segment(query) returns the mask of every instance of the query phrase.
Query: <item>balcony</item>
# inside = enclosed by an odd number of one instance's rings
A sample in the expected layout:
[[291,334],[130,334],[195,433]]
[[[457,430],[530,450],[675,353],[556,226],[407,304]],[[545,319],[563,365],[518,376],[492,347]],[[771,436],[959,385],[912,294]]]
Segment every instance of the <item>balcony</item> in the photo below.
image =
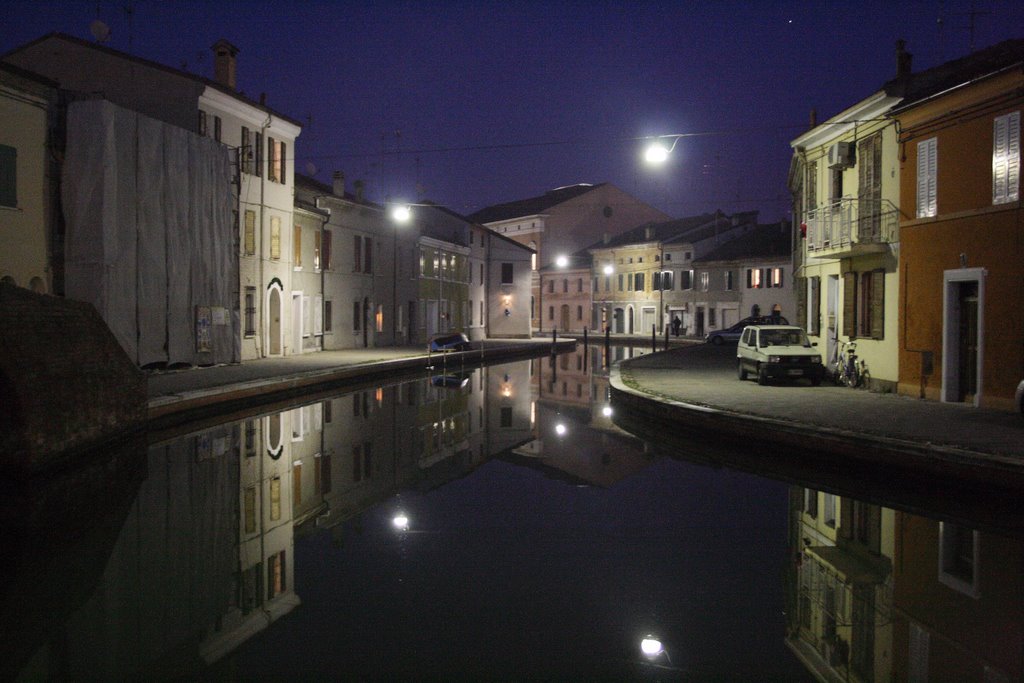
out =
[[806,245],[808,258],[844,258],[887,251],[888,245],[899,241],[899,209],[888,200],[871,200],[852,198],[841,198],[809,211],[806,220]]

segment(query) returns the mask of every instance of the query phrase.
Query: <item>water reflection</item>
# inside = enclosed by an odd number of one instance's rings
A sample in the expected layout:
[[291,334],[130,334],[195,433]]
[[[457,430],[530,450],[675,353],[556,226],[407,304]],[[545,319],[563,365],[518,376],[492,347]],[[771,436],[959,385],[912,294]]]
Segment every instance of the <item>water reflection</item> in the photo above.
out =
[[1024,633],[1024,608],[1021,601],[1022,541],[807,488],[792,487],[790,494],[792,563],[790,573],[791,598],[786,643],[811,671],[826,672],[835,679],[868,681],[907,680],[1010,681],[1024,677],[1020,647]]
[[[709,678],[797,680],[830,675],[846,680],[925,680],[939,672],[960,680],[1020,680],[1022,548],[1019,541],[882,505],[841,495],[831,480],[788,485],[711,466],[731,459],[708,443],[672,442],[665,434],[644,440],[617,427],[609,401],[607,363],[647,351],[596,346],[560,356],[453,372],[436,372],[243,419],[148,447],[140,473],[101,487],[96,477],[78,479],[79,487],[105,494],[117,514],[82,516],[95,531],[62,540],[54,497],[34,505],[31,515],[66,553],[45,576],[62,607],[37,618],[50,603],[27,591],[8,592],[2,630],[22,633],[21,648],[8,648],[10,672],[27,679],[168,678],[393,677],[639,679]],[[21,571],[41,566],[24,544],[11,553]],[[25,588],[32,580],[17,571],[7,585]],[[75,591],[57,589],[74,577],[88,583]],[[81,547],[81,538],[94,539],[92,559]]]

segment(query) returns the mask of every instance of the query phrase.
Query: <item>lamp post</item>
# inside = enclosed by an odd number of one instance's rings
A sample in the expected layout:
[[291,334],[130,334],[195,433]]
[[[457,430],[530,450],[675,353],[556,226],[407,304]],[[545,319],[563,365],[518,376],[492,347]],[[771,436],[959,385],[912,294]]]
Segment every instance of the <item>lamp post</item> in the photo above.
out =
[[399,259],[397,249],[397,243],[398,225],[407,223],[411,218],[411,208],[407,205],[396,205],[391,212],[393,231],[393,265],[392,263],[393,277],[392,324],[393,330],[392,338],[394,347],[398,345],[397,328],[398,311],[397,304],[397,279],[399,263]]

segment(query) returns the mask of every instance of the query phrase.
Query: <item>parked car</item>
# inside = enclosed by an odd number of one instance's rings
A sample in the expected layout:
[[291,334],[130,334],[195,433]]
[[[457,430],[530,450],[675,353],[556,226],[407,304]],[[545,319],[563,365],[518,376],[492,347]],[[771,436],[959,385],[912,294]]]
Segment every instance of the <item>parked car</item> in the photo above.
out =
[[740,380],[746,380],[748,373],[755,375],[759,384],[763,385],[772,380],[809,379],[812,385],[819,386],[825,371],[820,356],[801,327],[786,325],[749,325],[744,329],[737,346],[737,372]]
[[471,348],[468,338],[463,333],[456,333],[452,334],[446,334],[435,337],[431,340],[428,348],[430,352],[465,351]]
[[1015,404],[1019,412],[1024,416],[1024,379],[1018,385],[1016,390],[1015,399]]
[[721,330],[717,330],[709,333],[705,336],[705,341],[716,345],[720,345],[726,342],[734,343],[738,341],[745,327],[754,324],[761,324],[765,325],[774,324],[788,325],[788,320],[781,316],[776,317],[766,316],[751,316],[741,320],[729,327]]

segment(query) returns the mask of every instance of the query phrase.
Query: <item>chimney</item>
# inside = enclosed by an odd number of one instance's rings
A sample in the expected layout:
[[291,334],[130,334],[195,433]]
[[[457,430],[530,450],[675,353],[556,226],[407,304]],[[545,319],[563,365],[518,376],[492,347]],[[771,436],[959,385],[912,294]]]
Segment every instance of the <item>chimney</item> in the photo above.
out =
[[650,240],[654,238],[655,229],[653,225],[649,225],[645,227],[645,239]]
[[611,239],[610,233],[604,231],[603,236],[603,244],[607,245],[608,244],[610,243],[610,239]]
[[360,179],[354,180],[354,185],[355,197],[357,201],[363,201],[364,193],[364,181]]
[[339,170],[334,172],[332,176],[332,190],[335,195],[343,198],[345,194],[345,176],[343,172]]
[[239,49],[225,39],[221,38],[211,48],[214,53],[214,80],[222,85],[231,88],[232,90],[236,89],[236,56]]
[[905,50],[906,43],[902,38],[896,41],[897,80],[905,81],[910,76],[912,68],[912,54]]
[[815,107],[810,110],[809,121],[809,128],[814,128],[817,124],[817,112]]

